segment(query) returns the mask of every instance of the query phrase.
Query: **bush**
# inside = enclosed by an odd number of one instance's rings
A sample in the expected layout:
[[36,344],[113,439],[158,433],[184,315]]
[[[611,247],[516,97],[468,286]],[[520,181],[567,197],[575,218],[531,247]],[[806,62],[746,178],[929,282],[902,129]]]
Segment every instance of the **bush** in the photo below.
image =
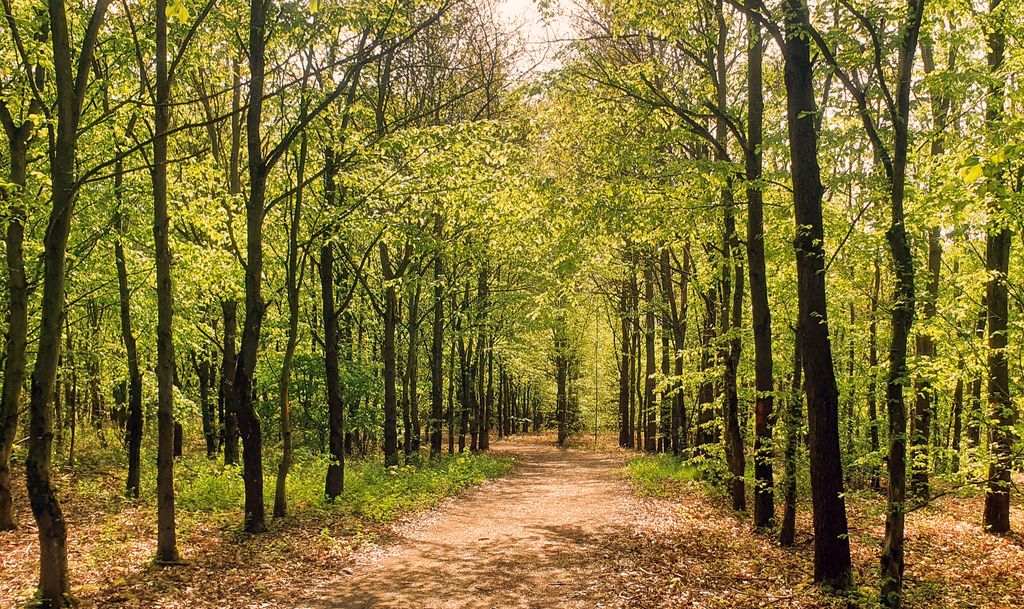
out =
[[[512,458],[480,454],[426,459],[418,466],[387,467],[375,460],[351,460],[346,462],[345,491],[337,501],[329,503],[324,494],[324,480],[328,462],[325,456],[297,450],[292,469],[288,477],[288,497],[291,513],[313,510],[327,510],[381,522],[391,520],[407,512],[432,506],[444,499],[487,479],[507,473],[515,463]],[[182,510],[200,512],[234,511],[241,508],[244,496],[241,466],[224,466],[217,462],[196,457],[184,459],[176,469],[177,483],[177,504]],[[264,491],[268,506],[272,503],[276,471],[276,456],[269,456],[265,465]]]
[[696,466],[673,455],[641,456],[630,460],[627,465],[629,478],[642,495],[657,497],[666,496],[677,490],[680,485],[694,481],[699,478],[699,470]]

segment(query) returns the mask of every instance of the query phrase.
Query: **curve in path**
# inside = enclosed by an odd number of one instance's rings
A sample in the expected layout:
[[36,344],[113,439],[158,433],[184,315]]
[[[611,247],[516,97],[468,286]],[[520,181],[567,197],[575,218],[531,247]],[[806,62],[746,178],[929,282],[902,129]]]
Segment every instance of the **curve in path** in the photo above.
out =
[[622,466],[612,455],[574,450],[561,450],[547,443],[498,445],[495,451],[514,455],[519,462],[513,473],[453,501],[402,531],[400,541],[380,552],[366,555],[357,560],[351,575],[331,582],[329,589],[317,591],[317,607],[347,609],[406,607],[434,609],[463,608],[590,608],[602,606],[599,595],[602,566],[608,562],[607,541],[620,537],[629,530],[628,487],[616,470]]

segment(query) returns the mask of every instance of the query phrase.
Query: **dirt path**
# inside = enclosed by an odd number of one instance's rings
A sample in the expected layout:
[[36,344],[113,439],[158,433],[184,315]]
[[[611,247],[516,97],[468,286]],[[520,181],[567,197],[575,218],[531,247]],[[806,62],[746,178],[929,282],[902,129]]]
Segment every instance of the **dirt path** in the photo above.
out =
[[361,556],[350,573],[311,595],[319,599],[313,606],[352,609],[385,607],[460,608],[589,608],[606,606],[597,598],[602,564],[607,564],[608,550],[604,541],[625,534],[630,518],[627,484],[617,471],[622,463],[610,455],[573,450],[560,450],[546,443],[498,445],[494,450],[515,455],[520,463],[514,473],[464,496],[401,530],[401,540],[387,548]]

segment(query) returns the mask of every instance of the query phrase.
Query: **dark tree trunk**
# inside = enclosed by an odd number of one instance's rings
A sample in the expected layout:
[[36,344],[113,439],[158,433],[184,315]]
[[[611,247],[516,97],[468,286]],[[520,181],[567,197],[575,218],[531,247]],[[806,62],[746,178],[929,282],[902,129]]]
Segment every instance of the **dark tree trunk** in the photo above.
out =
[[[438,251],[433,263],[434,296],[433,317],[431,332],[431,412],[429,426],[431,456],[437,456],[442,452],[443,393],[443,377],[444,299],[444,288],[442,281],[444,274],[443,258]],[[435,235],[439,243],[443,235],[443,227],[439,216],[435,220]]]
[[9,175],[10,186],[0,189],[0,201],[7,207],[6,256],[8,303],[2,397],[0,401],[0,530],[13,530],[16,526],[13,509],[10,462],[18,425],[18,415],[26,370],[26,356],[29,290],[25,270],[23,245],[26,211],[22,200],[27,179],[28,151],[36,126],[33,120],[29,119],[17,125],[5,102],[0,100],[0,119],[7,134],[10,166]]
[[754,498],[754,525],[760,529],[774,526],[774,496],[772,432],[774,397],[771,316],[769,307],[764,242],[763,195],[760,184],[762,177],[763,91],[763,60],[764,48],[759,26],[755,19],[748,19],[747,82],[748,106],[747,140],[745,154],[747,213],[747,240],[746,245],[751,298],[751,313],[753,330],[755,381]]
[[632,443],[630,428],[630,400],[631,388],[630,383],[632,366],[630,354],[632,339],[631,335],[632,321],[630,317],[630,297],[628,283],[623,280],[620,291],[619,314],[621,325],[621,335],[619,345],[620,352],[619,373],[619,446],[625,448],[631,447]]
[[787,113],[796,227],[795,247],[797,263],[799,312],[798,339],[801,343],[809,426],[810,466],[814,530],[814,581],[840,588],[848,587],[852,582],[850,550],[845,504],[838,427],[838,393],[827,320],[822,211],[823,191],[818,163],[815,95],[809,36],[803,34],[809,23],[808,6],[800,0],[784,0],[786,38],[784,48]]
[[489,450],[490,423],[491,414],[494,408],[494,388],[493,375],[494,353],[494,345],[495,339],[491,336],[487,352],[487,369],[486,367],[487,380],[485,398],[485,406],[484,410],[485,416],[484,436],[482,440],[482,450]]
[[[273,512],[273,516],[279,518],[287,515],[287,477],[293,461],[293,451],[290,392],[291,370],[298,338],[300,294],[304,266],[300,262],[299,235],[304,189],[300,186],[294,196],[288,220],[288,241],[286,257],[286,267],[285,288],[288,307],[288,328],[284,353],[278,383],[279,397],[280,430],[282,445],[282,455],[278,465]],[[296,172],[296,183],[300,185],[305,184],[305,169],[308,148],[305,133],[300,138]],[[303,108],[300,113],[301,117],[305,118],[305,101],[303,101]]]
[[408,392],[407,399],[410,423],[407,427],[406,452],[406,457],[418,458],[421,439],[418,392],[419,362],[419,315],[420,283],[416,281],[416,286],[410,291],[409,298],[407,331],[409,343],[406,370]]
[[80,52],[77,58],[73,57],[72,44],[64,0],[47,0],[52,52],[56,122],[49,126],[52,145],[50,152],[51,206],[43,243],[43,270],[40,323],[37,335],[36,358],[31,377],[29,412],[29,430],[25,463],[27,489],[32,512],[37,525],[39,544],[39,602],[54,609],[65,607],[70,603],[66,542],[67,532],[63,513],[51,475],[53,428],[52,406],[60,349],[66,277],[66,251],[78,186],[75,172],[80,116],[97,36],[109,5],[109,0],[98,0],[89,19],[84,37],[74,42]]
[[[881,271],[879,261],[876,257],[874,264],[874,275],[871,302],[869,334],[869,356],[868,401],[869,436],[871,451],[876,454],[880,451],[879,424],[877,409],[877,378],[878,356],[877,326],[878,310],[881,287]],[[871,487],[876,490],[881,490],[880,478],[878,469],[873,467],[871,474]]]
[[70,438],[67,463],[69,467],[73,467],[75,463],[75,453],[78,411],[77,404],[78,395],[77,386],[77,369],[75,363],[72,335],[69,322],[65,319],[66,349],[65,365],[68,371],[68,379],[64,382],[65,400],[65,406],[68,412],[68,423],[70,434]]
[[789,396],[786,401],[788,408],[786,414],[786,434],[784,488],[784,504],[780,535],[780,546],[789,547],[794,544],[795,536],[797,489],[797,455],[800,443],[800,433],[802,426],[802,403],[804,396],[802,377],[803,362],[802,362],[800,341],[796,340],[794,344],[792,383]]
[[[1005,202],[999,197],[990,197],[986,249],[986,270],[990,273],[986,288],[988,343],[988,417],[992,423],[989,438],[989,450],[991,457],[984,511],[984,526],[988,532],[999,534],[1010,532],[1010,498],[1013,449],[1017,411],[1009,389],[1007,348],[1008,310],[1008,276],[1012,233],[1008,222],[1003,219]],[[989,72],[993,78],[986,99],[986,122],[991,130],[1003,117],[1005,98],[1005,84],[1002,74],[1006,42],[1006,7],[1001,7],[1003,0],[989,0],[989,13],[991,20],[987,34]],[[998,175],[993,180],[1001,180],[1004,176]],[[992,136],[993,144],[999,142]]]
[[217,432],[215,416],[212,402],[210,389],[212,385],[214,372],[213,364],[207,352],[203,353],[197,360],[193,353],[193,362],[199,382],[201,416],[207,456],[210,460],[216,458],[217,448]]
[[479,274],[477,290],[480,310],[478,317],[479,324],[477,341],[476,388],[476,398],[478,417],[478,450],[489,450],[489,424],[490,426],[485,380],[486,366],[489,341],[488,335],[489,279],[489,272],[485,263]]
[[237,326],[237,302],[233,297],[221,301],[224,331],[222,362],[220,382],[220,397],[224,412],[222,429],[223,439],[224,461],[226,465],[235,465],[238,460],[238,445],[239,437],[234,386],[234,374],[236,366],[236,353],[235,349]]
[[333,500],[340,496],[344,489],[345,443],[344,406],[340,379],[338,345],[338,315],[335,305],[333,280],[334,274],[334,262],[333,245],[331,241],[326,241],[321,247],[319,272],[320,276],[324,331],[324,347],[329,436],[329,463],[326,478],[325,493],[329,500]]
[[448,377],[449,381],[448,385],[447,406],[448,434],[448,451],[449,455],[455,455],[455,419],[454,396],[456,383],[455,370],[455,360],[456,354],[455,339],[451,344],[449,354]]
[[725,238],[725,261],[722,272],[722,319],[723,335],[732,335],[722,347],[721,359],[723,363],[724,407],[723,415],[726,446],[726,456],[731,476],[729,486],[733,509],[739,511],[746,510],[744,474],[746,465],[744,448],[739,419],[738,386],[738,370],[742,338],[731,329],[741,327],[743,300],[743,269],[737,257],[738,239],[735,222],[733,198],[731,188],[723,189]]
[[[929,360],[936,357],[936,347],[932,338],[927,331],[916,335],[916,353],[919,359],[919,366],[926,369],[918,375],[915,390],[915,405],[911,428],[910,440],[911,450],[910,456],[911,470],[910,493],[927,500],[930,495],[929,473],[930,467],[929,459],[930,433],[932,424],[935,396],[931,378],[932,372],[927,369]],[[923,307],[923,316],[926,323],[932,320],[936,314],[942,256],[939,227],[931,227],[928,232],[928,279]]]
[[173,287],[171,274],[172,258],[169,241],[170,225],[167,196],[167,176],[168,132],[170,121],[171,101],[170,97],[171,85],[168,69],[168,53],[166,0],[156,0],[155,19],[156,66],[152,179],[154,210],[153,226],[156,266],[157,315],[157,362],[156,366],[158,439],[157,462],[157,521],[158,527],[156,561],[160,563],[176,563],[179,559],[176,538],[173,474],[175,447],[180,452],[180,443],[175,443],[174,399],[175,359],[173,333]]
[[657,429],[655,408],[656,364],[655,341],[655,316],[654,287],[655,275],[653,258],[648,251],[646,258],[643,276],[645,309],[644,340],[645,355],[643,405],[641,419],[643,423],[643,446],[645,451],[653,453],[656,449]]
[[[568,402],[569,352],[568,339],[565,332],[565,318],[559,318],[554,329],[554,356],[556,391],[557,446],[564,446],[568,438]],[[653,435],[648,438],[653,441]]]
[[702,377],[698,393],[698,407],[695,438],[695,446],[701,451],[705,451],[703,447],[716,441],[716,434],[713,428],[714,415],[713,406],[715,398],[714,382],[712,377],[715,357],[713,344],[717,327],[717,290],[713,287],[709,287],[701,296],[705,306],[704,324],[701,334],[701,354],[700,369]]
[[958,359],[958,370],[957,381],[954,393],[951,416],[952,417],[951,446],[951,471],[955,473],[960,471],[960,456],[962,429],[962,419],[964,396],[964,382],[963,378],[964,370],[964,360],[961,355]]
[[915,311],[914,260],[905,226],[904,201],[908,147],[911,80],[921,23],[924,0],[907,0],[908,12],[899,49],[896,102],[896,114],[893,118],[894,140],[891,170],[887,172],[890,181],[891,219],[886,235],[894,265],[895,282],[891,320],[891,339],[889,351],[889,376],[887,380],[886,397],[889,426],[889,452],[887,466],[889,478],[886,529],[881,560],[881,601],[886,607],[899,608],[902,604],[906,486],[906,434],[907,414],[904,399],[904,385],[908,376],[907,348]]

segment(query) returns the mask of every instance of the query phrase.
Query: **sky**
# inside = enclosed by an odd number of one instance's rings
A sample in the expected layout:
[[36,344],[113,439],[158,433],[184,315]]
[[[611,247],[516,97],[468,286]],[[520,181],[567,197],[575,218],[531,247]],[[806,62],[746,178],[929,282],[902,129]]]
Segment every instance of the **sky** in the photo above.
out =
[[536,0],[498,0],[497,7],[498,17],[509,30],[516,29],[522,37],[529,57],[524,60],[523,70],[531,69],[536,72],[542,72],[558,67],[557,53],[573,35],[567,0],[548,0],[548,5],[554,8],[548,11],[552,16],[545,18],[538,7]]

